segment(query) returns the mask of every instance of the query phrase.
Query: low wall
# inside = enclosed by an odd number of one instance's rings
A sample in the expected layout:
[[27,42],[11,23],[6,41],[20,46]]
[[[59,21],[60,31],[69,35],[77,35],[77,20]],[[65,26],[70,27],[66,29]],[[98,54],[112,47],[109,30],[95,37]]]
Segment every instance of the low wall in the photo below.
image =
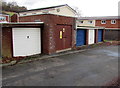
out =
[[105,32],[105,40],[120,40],[120,29],[118,30],[114,30],[106,29]]

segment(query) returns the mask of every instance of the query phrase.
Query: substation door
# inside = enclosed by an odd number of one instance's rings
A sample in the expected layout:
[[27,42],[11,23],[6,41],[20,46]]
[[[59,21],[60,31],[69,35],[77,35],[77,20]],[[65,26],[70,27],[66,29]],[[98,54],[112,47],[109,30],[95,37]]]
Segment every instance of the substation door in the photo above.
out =
[[67,25],[66,26],[64,25],[57,25],[57,27],[56,34],[57,32],[56,37],[56,41],[57,51],[61,50],[70,49],[72,44],[72,27]]

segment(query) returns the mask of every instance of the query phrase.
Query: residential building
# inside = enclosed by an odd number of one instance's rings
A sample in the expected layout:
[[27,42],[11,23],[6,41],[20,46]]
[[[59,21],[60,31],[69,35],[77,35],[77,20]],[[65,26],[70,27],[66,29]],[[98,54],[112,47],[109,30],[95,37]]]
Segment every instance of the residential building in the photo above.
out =
[[8,14],[4,13],[0,13],[0,23],[5,23],[10,22],[10,16]]
[[[78,18],[79,22],[79,24],[82,26],[85,26],[83,25],[88,26],[94,26],[101,27],[105,27],[105,39],[108,40],[119,40],[120,27],[119,22],[120,24],[120,16],[105,16],[101,17],[81,17],[79,20]],[[94,25],[90,25],[89,22],[92,21],[94,22]],[[80,23],[81,22],[82,20],[82,23]]]

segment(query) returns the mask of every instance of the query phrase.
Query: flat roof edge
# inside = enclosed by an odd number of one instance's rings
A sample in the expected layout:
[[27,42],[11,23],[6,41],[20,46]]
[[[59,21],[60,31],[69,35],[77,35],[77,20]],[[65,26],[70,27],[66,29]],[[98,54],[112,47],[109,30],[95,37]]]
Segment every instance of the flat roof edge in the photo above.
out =
[[77,29],[80,29],[78,28],[83,29],[105,29],[105,27],[101,27],[97,26],[93,27],[95,26],[77,26]]
[[18,23],[14,22],[16,23],[0,23],[1,24],[44,24],[44,22],[16,22]]

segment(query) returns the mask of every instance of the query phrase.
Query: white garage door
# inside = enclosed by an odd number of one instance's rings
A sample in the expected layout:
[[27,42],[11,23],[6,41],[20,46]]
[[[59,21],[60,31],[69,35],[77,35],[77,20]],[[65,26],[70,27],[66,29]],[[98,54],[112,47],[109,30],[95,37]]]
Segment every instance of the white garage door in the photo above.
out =
[[41,53],[41,32],[40,28],[14,28],[12,29],[13,35],[13,55],[14,57],[19,56],[27,56]]
[[89,32],[89,36],[88,40],[89,38],[88,44],[94,44],[95,38],[95,33],[94,29],[90,29]]

